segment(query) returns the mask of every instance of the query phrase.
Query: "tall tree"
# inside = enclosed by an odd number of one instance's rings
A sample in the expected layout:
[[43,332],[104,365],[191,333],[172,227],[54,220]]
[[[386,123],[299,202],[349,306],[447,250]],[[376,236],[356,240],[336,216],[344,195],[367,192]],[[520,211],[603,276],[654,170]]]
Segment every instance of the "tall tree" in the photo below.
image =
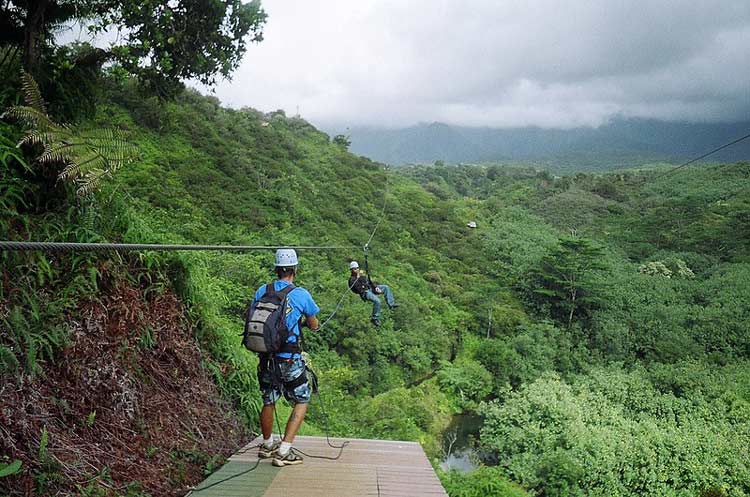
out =
[[194,78],[205,84],[213,84],[219,76],[228,77],[238,65],[246,50],[248,37],[251,42],[262,41],[262,29],[267,17],[258,0],[243,4],[241,0],[175,0],[167,2],[160,0],[6,0],[1,6],[3,34],[0,38],[0,43],[22,45],[24,67],[33,73],[39,63],[41,49],[56,45],[55,30],[77,21],[85,24],[92,33],[117,32],[116,40],[104,52],[104,56],[121,64],[123,68],[163,93],[172,92],[183,79]]
[[598,301],[595,287],[590,278],[593,272],[604,269],[602,250],[586,239],[574,237],[561,238],[558,246],[550,250],[542,259],[539,267],[532,272],[533,277],[531,291],[533,298],[544,305],[548,305],[553,316],[565,322],[570,327],[576,315],[587,315]]

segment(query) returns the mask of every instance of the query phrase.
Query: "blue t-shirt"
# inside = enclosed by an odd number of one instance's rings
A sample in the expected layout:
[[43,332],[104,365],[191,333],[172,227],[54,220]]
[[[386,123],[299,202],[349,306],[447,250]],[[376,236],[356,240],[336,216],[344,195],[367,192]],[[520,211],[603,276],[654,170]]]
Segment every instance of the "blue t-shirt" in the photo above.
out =
[[[286,319],[286,324],[287,328],[291,333],[286,343],[297,343],[300,332],[299,321],[302,316],[309,317],[317,315],[320,310],[310,294],[306,289],[299,287],[295,287],[287,296],[288,301]],[[274,280],[274,290],[279,291],[291,284],[289,282],[281,280]],[[266,285],[262,285],[255,293],[253,303],[257,302],[266,292]],[[279,357],[284,358],[291,358],[294,354],[287,352],[282,352],[275,354]],[[298,356],[301,354],[295,353],[294,356]]]

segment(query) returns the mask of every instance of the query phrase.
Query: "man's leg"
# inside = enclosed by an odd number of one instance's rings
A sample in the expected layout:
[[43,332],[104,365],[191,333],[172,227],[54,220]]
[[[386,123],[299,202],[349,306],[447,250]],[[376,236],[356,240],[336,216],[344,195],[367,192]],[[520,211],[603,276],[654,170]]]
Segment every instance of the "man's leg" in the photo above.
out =
[[263,440],[260,445],[257,458],[262,459],[273,457],[281,443],[279,440],[273,441],[273,422],[274,418],[275,404],[267,404],[263,406],[260,415],[260,421]]
[[287,400],[295,405],[287,423],[283,440],[273,461],[274,466],[281,466],[301,464],[304,458],[291,450],[294,439],[304,419],[307,409],[307,405],[311,399],[312,391],[309,381],[306,375],[306,367],[304,361],[301,357],[296,357],[291,362],[285,363],[281,366],[282,379],[284,383],[283,393]]
[[372,303],[373,306],[371,318],[374,321],[379,321],[381,316],[381,303],[379,297],[371,291],[369,289],[365,294],[365,298]]
[[385,298],[387,305],[391,308],[397,305],[392,291],[389,286],[385,285],[378,285],[382,292]]
[[308,403],[296,403],[286,425],[286,427],[283,442],[292,443],[303,421],[306,414]]
[[275,408],[275,402],[281,397],[281,391],[274,386],[273,368],[273,364],[266,355],[262,355],[259,360],[258,371],[257,375],[263,401],[263,407],[260,413],[260,422],[263,440],[259,449],[258,456],[260,459],[273,457],[280,442],[273,442],[273,424]]
[[273,427],[275,404],[269,404],[263,406],[260,415],[260,421],[262,433],[264,440],[267,440],[271,438],[273,433]]

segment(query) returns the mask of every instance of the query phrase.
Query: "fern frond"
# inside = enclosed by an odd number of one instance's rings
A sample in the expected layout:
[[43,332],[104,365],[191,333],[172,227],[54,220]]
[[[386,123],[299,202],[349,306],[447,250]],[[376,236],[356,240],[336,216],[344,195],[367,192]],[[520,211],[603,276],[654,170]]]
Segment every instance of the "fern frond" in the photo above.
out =
[[32,130],[27,133],[19,142],[17,145],[19,147],[24,145],[31,146],[35,146],[40,145],[45,146],[55,141],[55,133],[47,131],[48,132],[43,132]]
[[47,114],[46,105],[42,97],[37,84],[29,74],[22,72],[22,85],[28,106],[16,106],[9,109],[0,117],[9,117],[26,125],[29,129],[18,145],[43,146],[43,151],[34,162],[45,165],[60,164],[63,168],[59,175],[60,180],[75,181],[79,186],[78,193],[84,195],[93,191],[104,176],[110,176],[119,168],[135,160],[138,150],[136,146],[128,141],[120,129],[102,128],[83,130],[68,125],[55,123]]
[[9,118],[18,122],[27,127],[42,131],[55,130],[61,127],[52,121],[47,114],[32,107],[26,106],[15,106],[8,109],[1,117],[4,119]]
[[64,163],[70,158],[65,154],[59,151],[51,148],[46,148],[42,155],[39,156],[36,160],[37,163],[45,165],[53,164],[58,163]]
[[107,159],[95,150],[90,150],[87,154],[73,157],[70,157],[68,165],[63,169],[59,175],[60,179],[69,180],[84,176],[94,169],[109,169],[109,164]]
[[21,76],[22,87],[27,105],[32,108],[45,115],[47,115],[46,104],[41,94],[38,84],[30,74],[25,71],[22,71]]
[[84,143],[101,154],[111,163],[127,163],[135,159],[138,151],[137,147],[126,139],[125,135],[121,130],[108,128],[108,129],[89,130],[78,135],[81,143]]
[[84,196],[93,192],[98,186],[103,178],[112,176],[112,171],[99,169],[91,170],[84,178],[78,181],[81,186],[77,189],[77,194]]

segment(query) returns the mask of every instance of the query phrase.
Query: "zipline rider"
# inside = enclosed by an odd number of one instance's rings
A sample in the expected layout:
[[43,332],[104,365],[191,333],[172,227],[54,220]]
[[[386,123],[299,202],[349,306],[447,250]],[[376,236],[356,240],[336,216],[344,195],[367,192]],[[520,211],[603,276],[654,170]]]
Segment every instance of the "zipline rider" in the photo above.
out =
[[390,287],[386,285],[373,283],[369,275],[363,274],[357,261],[352,261],[349,265],[351,275],[349,281],[349,288],[363,300],[371,302],[373,306],[371,318],[372,324],[376,327],[380,327],[381,311],[382,304],[378,295],[382,294],[385,297],[386,303],[391,311],[400,305],[396,302]]
[[[254,308],[269,291],[276,292],[284,303],[282,307],[288,336],[280,351],[273,353],[259,353],[258,380],[264,404],[260,414],[260,421],[263,439],[258,455],[260,459],[273,457],[273,465],[280,466],[302,464],[303,458],[292,450],[292,443],[304,419],[311,396],[312,389],[307,377],[305,362],[301,355],[301,339],[300,320],[304,316],[307,325],[313,332],[319,328],[319,322],[316,316],[320,310],[310,294],[306,289],[294,286],[293,282],[297,273],[298,258],[294,249],[278,249],[275,256],[275,269],[278,279],[261,287],[256,291],[252,305]],[[274,441],[272,435],[275,405],[282,395],[294,406],[287,423],[282,441]]]

